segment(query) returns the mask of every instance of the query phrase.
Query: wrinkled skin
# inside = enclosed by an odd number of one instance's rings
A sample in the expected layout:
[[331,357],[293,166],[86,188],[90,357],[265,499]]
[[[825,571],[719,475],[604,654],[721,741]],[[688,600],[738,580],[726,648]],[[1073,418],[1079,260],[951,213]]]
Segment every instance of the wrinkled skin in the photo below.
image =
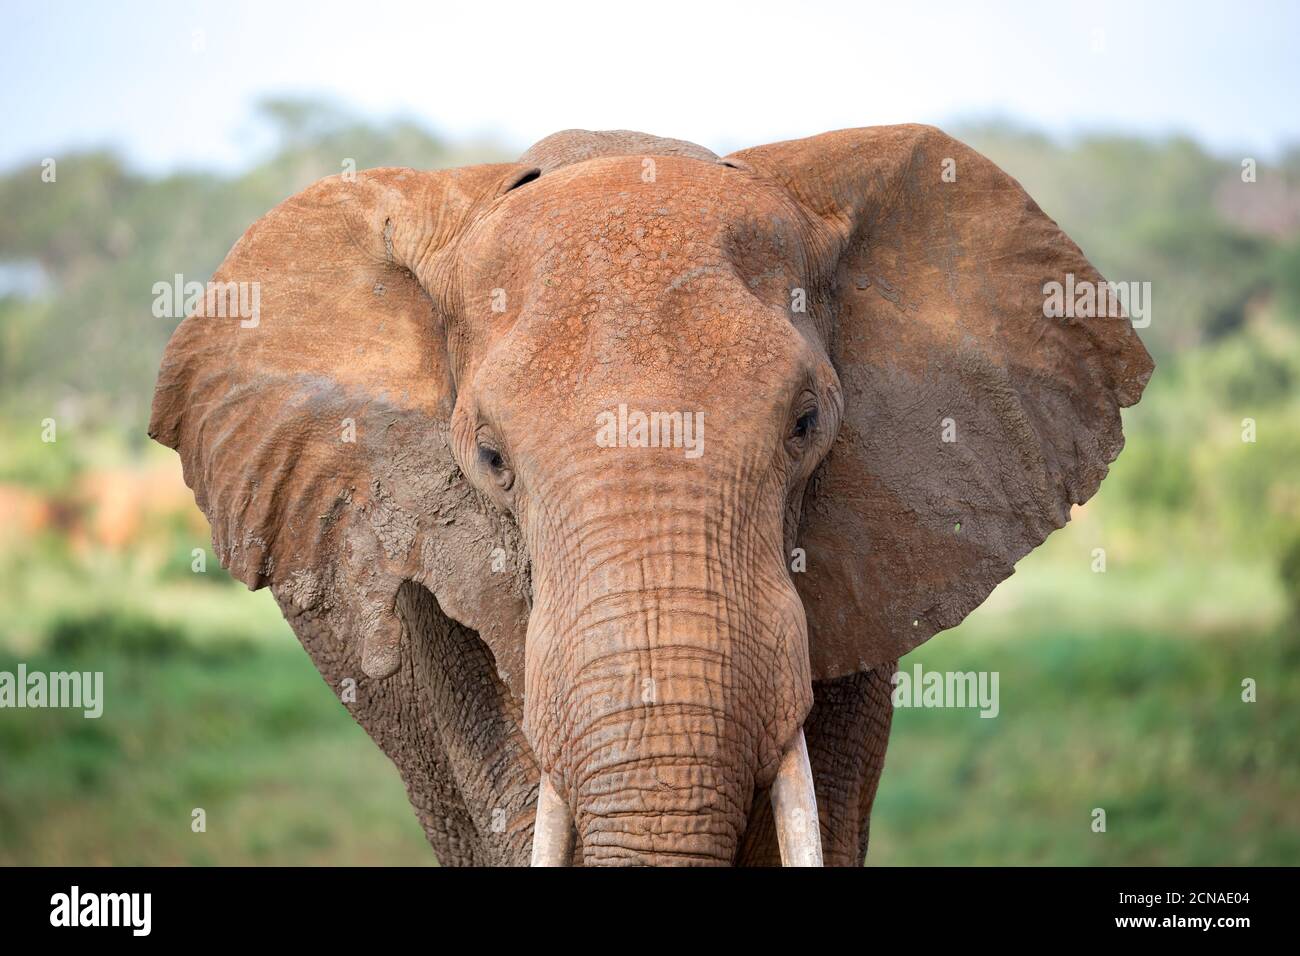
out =
[[[517,166],[475,167],[455,175],[380,170],[357,183],[322,182],[254,226],[217,275],[263,282],[264,316],[252,335],[200,315],[181,325],[164,360],[151,434],[179,450],[224,562],[252,587],[267,585],[330,686],[358,681],[352,712],[398,767],[442,864],[527,864],[542,774],[568,805],[578,834],[573,861],[591,865],[780,864],[768,793],[784,750],[805,731],[826,864],[860,865],[890,727],[890,678],[901,653],[963,617],[1098,484],[1122,444],[1117,408],[1137,400],[1151,364],[1126,319],[1050,324],[1039,311],[1043,278],[1096,272],[1001,170],[928,127],[889,127],[764,147],[720,161],[701,146],[632,133],[562,133],[537,144]],[[702,419],[701,447],[608,447],[599,426],[620,408]],[[940,417],[958,416],[968,444],[946,447],[937,440]],[[963,185],[938,186],[938,160],[956,153]],[[338,420],[355,422],[356,443],[336,441]]]
[[[804,616],[783,557],[787,507],[821,457],[839,414],[837,377],[820,346],[802,337],[781,306],[785,288],[796,282],[797,266],[776,258],[781,247],[799,249],[797,235],[766,235],[772,218],[793,219],[789,201],[776,190],[728,193],[728,168],[687,159],[660,159],[656,182],[630,192],[622,188],[640,177],[640,159],[620,156],[564,169],[512,194],[466,237],[462,293],[471,301],[489,302],[494,286],[525,304],[506,320],[472,325],[477,340],[457,344],[462,386],[452,420],[453,448],[466,473],[518,520],[532,563],[533,598],[524,699],[525,728],[541,763],[577,801],[579,834],[591,860],[653,859],[661,852],[713,862],[728,862],[736,852],[755,786],[769,784],[781,752],[812,704]],[[697,460],[678,448],[593,448],[597,415],[622,403],[634,409],[703,413],[705,448]],[[504,492],[477,455],[482,444],[500,450],[514,484]],[[787,442],[800,415],[816,403],[826,427]],[[761,243],[767,288],[750,289],[744,271]],[[700,210],[698,217],[673,220],[661,211],[669,203]],[[581,284],[545,282],[552,276],[582,276]],[[642,699],[652,679],[655,707]],[[698,791],[685,808],[680,795]]]

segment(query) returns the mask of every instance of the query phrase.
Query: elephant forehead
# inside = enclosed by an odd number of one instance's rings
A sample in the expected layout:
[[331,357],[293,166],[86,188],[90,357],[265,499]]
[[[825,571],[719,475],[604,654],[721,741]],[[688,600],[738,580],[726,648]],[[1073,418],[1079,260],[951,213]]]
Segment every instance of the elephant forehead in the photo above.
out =
[[580,318],[544,315],[523,324],[511,340],[520,347],[510,350],[515,371],[535,382],[555,379],[557,388],[612,386],[616,391],[633,386],[680,395],[716,396],[721,385],[751,382],[761,371],[771,380],[782,380],[798,366],[797,341],[785,332],[790,328],[784,318],[756,314],[752,308],[730,311],[719,305],[717,311],[686,319],[664,314],[640,315],[611,311]]
[[478,285],[500,286],[504,276],[535,287],[521,291],[544,295],[580,290],[650,300],[682,290],[711,271],[742,272],[754,267],[768,269],[800,250],[798,211],[783,192],[736,169],[697,160],[658,156],[601,158],[562,169],[509,193],[472,233],[465,244],[467,272]]
[[695,160],[657,157],[649,168],[636,156],[593,160],[556,172],[509,194],[468,238],[462,250],[461,272],[470,334],[511,346],[497,354],[504,375],[526,374],[534,387],[553,380],[558,387],[572,388],[575,375],[592,385],[606,377],[625,382],[629,375],[677,389],[704,388],[797,364],[799,342],[789,319],[790,289],[798,283],[799,222],[784,194],[735,170]]

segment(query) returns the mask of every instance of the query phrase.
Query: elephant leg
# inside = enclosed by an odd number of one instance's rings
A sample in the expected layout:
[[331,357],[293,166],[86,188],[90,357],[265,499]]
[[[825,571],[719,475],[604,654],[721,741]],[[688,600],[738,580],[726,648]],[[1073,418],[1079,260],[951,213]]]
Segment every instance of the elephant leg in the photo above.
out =
[[323,620],[298,612],[281,600],[282,610],[327,683],[338,693],[348,677],[355,681],[355,701],[347,703],[349,711],[398,768],[412,805],[441,866],[527,865],[529,856],[539,777],[535,760],[522,732],[522,709],[498,677],[491,654],[475,632],[447,618],[427,589],[409,582],[399,592],[397,606],[410,634],[400,670],[385,680],[373,680],[363,674],[355,641],[335,634]]
[[428,666],[426,654],[407,654],[397,672],[385,680],[369,679],[362,670],[359,650],[349,634],[339,634],[327,615],[301,612],[277,596],[283,613],[327,685],[342,701],[347,710],[398,768],[414,811],[441,865],[472,865],[483,860],[472,818],[456,786],[420,679]]
[[[825,866],[862,866],[866,855],[871,811],[884,762],[893,712],[891,679],[896,669],[896,661],[870,671],[814,683],[814,703],[804,727],[816,792]],[[780,857],[768,791],[756,794],[744,839],[737,857],[738,866],[780,866]]]
[[414,636],[412,643],[423,647],[422,677],[433,725],[441,745],[440,754],[470,819],[477,850],[475,865],[528,865],[540,778],[536,759],[522,731],[522,702],[512,696],[497,672],[492,654],[476,632],[446,617],[427,588],[408,582],[399,593],[398,610]]

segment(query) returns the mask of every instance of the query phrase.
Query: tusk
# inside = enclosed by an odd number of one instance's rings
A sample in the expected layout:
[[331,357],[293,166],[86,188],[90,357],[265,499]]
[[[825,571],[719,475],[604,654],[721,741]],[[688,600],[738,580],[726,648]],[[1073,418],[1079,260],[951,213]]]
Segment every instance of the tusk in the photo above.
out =
[[823,862],[819,822],[812,775],[804,732],[801,726],[780,760],[777,774],[771,788],[771,799],[782,865],[789,867],[822,867]]
[[568,807],[555,790],[547,775],[543,773],[540,783],[531,860],[531,866],[566,867],[571,865],[575,839],[574,823]]

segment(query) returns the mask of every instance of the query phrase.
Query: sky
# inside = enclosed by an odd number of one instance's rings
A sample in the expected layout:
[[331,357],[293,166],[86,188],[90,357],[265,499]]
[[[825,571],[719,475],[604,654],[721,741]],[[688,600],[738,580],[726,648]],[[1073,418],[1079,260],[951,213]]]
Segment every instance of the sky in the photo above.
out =
[[392,4],[381,2],[72,3],[0,1],[0,170],[85,147],[113,146],[140,169],[155,172],[194,167],[237,170],[259,161],[271,147],[269,131],[255,120],[255,104],[266,95],[325,96],[371,120],[406,117],[448,137],[488,136],[520,148],[563,128],[629,128],[696,141],[719,152],[833,129],[887,123],[1003,119],[1065,137],[1092,132],[1190,135],[1220,154],[1271,158],[1300,137],[1300,2],[1050,2],[766,2],[647,0],[535,4],[484,0]]

